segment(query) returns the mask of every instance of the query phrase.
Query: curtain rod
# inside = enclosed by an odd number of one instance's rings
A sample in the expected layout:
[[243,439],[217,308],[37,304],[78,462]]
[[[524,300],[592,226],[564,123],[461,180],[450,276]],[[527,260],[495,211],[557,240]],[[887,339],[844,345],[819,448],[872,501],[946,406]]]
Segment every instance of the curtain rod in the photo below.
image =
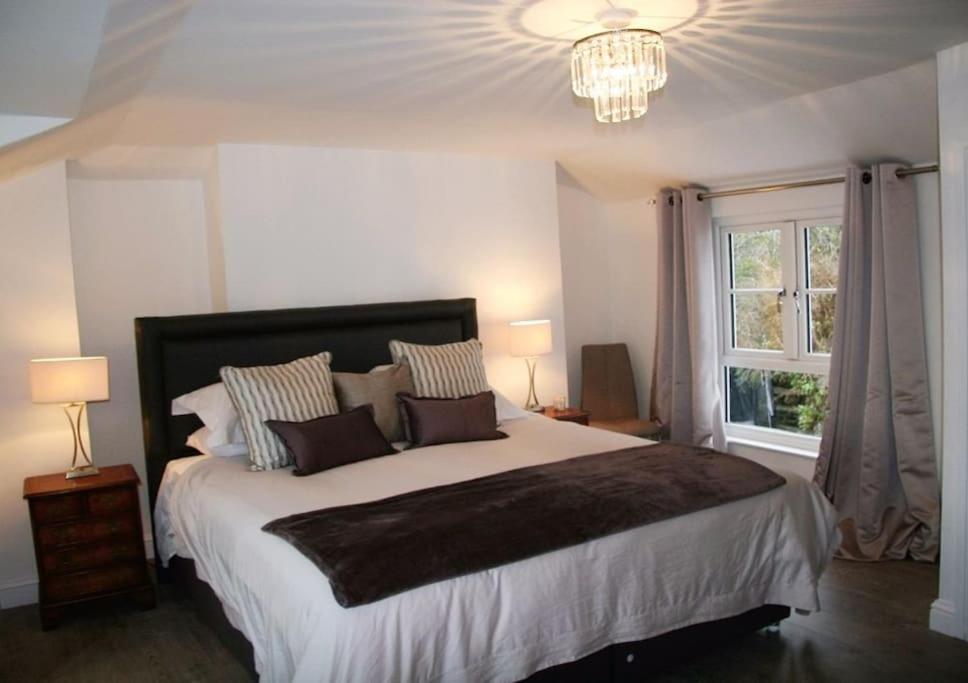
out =
[[[761,186],[703,193],[698,194],[699,201],[707,199],[770,192],[790,189],[842,183],[846,180],[844,176]],[[895,174],[899,178],[920,174],[937,172],[939,168],[937,164],[924,166],[898,169]],[[869,174],[865,173],[865,182],[869,182]]]

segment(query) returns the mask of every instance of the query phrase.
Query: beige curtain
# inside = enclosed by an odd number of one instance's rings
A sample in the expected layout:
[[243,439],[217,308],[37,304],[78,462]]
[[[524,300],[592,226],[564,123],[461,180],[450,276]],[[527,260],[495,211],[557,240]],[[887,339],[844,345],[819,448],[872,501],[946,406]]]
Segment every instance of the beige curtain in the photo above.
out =
[[656,359],[653,381],[653,417],[667,428],[670,440],[725,449],[725,438],[717,367],[716,298],[713,237],[709,203],[699,201],[697,187],[680,190],[663,189],[658,202],[659,233],[658,246],[658,295]]
[[934,560],[938,552],[939,500],[927,375],[920,276],[916,197],[913,178],[896,178],[897,164],[880,164],[868,174],[854,167],[847,170],[844,220],[830,372],[830,412],[826,420],[814,479],[837,509],[844,541],[838,553],[843,557],[860,560],[903,559]]

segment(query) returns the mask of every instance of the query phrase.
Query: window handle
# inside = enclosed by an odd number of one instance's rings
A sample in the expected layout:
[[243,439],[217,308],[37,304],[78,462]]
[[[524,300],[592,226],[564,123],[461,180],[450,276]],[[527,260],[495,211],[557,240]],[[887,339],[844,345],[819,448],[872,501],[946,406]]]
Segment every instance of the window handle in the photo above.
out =
[[777,305],[776,303],[778,313],[782,314],[783,297],[787,296],[787,290],[785,286],[777,292]]
[[793,297],[796,308],[796,312],[799,317],[801,311],[800,300],[800,291],[798,287],[793,293]]

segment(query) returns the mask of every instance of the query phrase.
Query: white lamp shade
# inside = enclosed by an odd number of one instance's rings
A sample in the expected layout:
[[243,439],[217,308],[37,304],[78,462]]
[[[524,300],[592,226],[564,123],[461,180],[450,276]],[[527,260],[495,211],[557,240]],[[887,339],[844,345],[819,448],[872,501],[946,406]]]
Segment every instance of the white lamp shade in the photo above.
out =
[[58,403],[62,404],[80,402],[104,401],[109,399],[109,382],[108,359],[103,357],[53,358],[32,360],[29,365],[32,400],[35,403]]
[[518,321],[510,323],[510,355],[517,357],[532,357],[552,352],[552,343],[551,322],[547,320],[528,320],[526,321]]

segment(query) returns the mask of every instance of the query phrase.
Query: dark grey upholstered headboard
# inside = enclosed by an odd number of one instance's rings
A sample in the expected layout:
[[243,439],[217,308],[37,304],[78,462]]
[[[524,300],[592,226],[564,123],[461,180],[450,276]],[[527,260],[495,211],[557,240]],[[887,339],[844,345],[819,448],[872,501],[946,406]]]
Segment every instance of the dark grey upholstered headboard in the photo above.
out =
[[170,416],[171,399],[219,380],[219,369],[225,365],[246,366],[281,363],[323,351],[333,353],[332,368],[337,371],[366,372],[374,366],[390,362],[388,343],[392,338],[431,345],[466,340],[477,336],[476,300],[471,298],[459,299],[159,317],[136,318],[135,329],[149,498],[152,511],[167,461],[195,453],[184,444],[189,434],[202,424],[195,416]]

